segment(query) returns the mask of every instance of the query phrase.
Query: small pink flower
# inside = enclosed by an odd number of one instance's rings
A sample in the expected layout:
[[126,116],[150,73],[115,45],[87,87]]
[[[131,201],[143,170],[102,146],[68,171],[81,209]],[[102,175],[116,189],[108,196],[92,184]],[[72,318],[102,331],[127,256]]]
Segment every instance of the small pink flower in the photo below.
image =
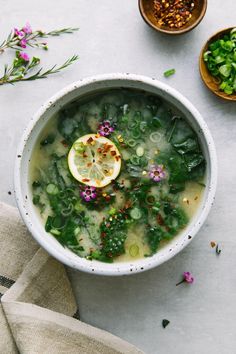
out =
[[149,176],[152,180],[156,182],[160,182],[162,180],[166,177],[166,174],[163,168],[163,165],[152,165],[150,168],[149,172]]
[[189,283],[193,283],[194,279],[194,278],[190,272],[184,272],[183,275],[185,282]]
[[114,130],[114,127],[112,127],[110,122],[109,121],[105,121],[103,122],[99,125],[99,126],[98,130],[99,134],[103,136],[107,136],[111,134]]
[[194,278],[192,274],[189,272],[184,272],[183,275],[183,279],[178,283],[175,285],[177,286],[183,283],[184,282],[189,283],[187,284],[192,284],[194,282]]
[[16,28],[14,28],[14,32],[15,36],[16,36],[20,39],[24,37],[25,33],[23,31],[19,30]]
[[86,187],[80,194],[83,199],[87,202],[89,202],[97,197],[96,188],[92,186],[86,186]]
[[22,29],[22,31],[26,34],[31,34],[32,33],[32,29],[30,24],[29,23],[28,21]]
[[20,45],[22,48],[26,48],[27,44],[27,40],[24,38],[20,41]]
[[30,61],[30,58],[28,54],[24,52],[20,52],[19,55],[19,57],[23,59],[23,60],[27,62]]

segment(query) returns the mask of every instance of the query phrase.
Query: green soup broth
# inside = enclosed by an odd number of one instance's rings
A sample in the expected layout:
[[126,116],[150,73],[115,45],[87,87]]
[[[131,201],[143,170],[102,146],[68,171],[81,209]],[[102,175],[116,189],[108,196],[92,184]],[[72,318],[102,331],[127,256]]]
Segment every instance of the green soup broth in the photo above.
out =
[[[32,154],[30,169],[30,182],[32,186],[32,196],[34,205],[39,211],[47,232],[51,233],[60,243],[81,257],[107,262],[130,261],[155,254],[162,246],[181,232],[188,224],[197,211],[204,189],[204,180],[206,163],[196,134],[181,114],[157,97],[141,91],[117,89],[91,96],[71,103],[56,114],[42,132]],[[121,157],[121,168],[118,177],[105,187],[95,189],[93,199],[86,201],[81,193],[87,189],[86,184],[75,179],[70,172],[67,158],[70,150],[77,139],[87,134],[97,134],[107,124],[112,128],[107,138],[117,146]]]

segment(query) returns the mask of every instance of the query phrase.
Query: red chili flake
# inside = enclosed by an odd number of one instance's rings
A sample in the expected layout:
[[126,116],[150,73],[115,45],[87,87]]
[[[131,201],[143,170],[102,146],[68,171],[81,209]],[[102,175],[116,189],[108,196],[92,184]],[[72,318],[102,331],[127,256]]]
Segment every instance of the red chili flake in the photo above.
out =
[[114,156],[117,154],[116,151],[111,151],[111,155]]
[[110,195],[108,195],[105,197],[106,201],[110,201],[111,198]]
[[163,226],[164,225],[164,221],[163,217],[159,214],[157,216],[157,221],[160,226]]
[[66,141],[67,140],[62,140],[61,143],[64,147],[68,147],[68,145]]
[[92,163],[90,161],[88,164],[87,162],[87,167],[91,167],[92,165]]
[[105,238],[106,237],[106,233],[104,232],[102,232],[101,235],[102,238]]
[[94,141],[92,137],[90,137],[87,141],[88,144],[90,144]]
[[97,150],[98,153],[102,153],[102,148],[100,146]]
[[103,157],[106,157],[106,153],[103,153]]
[[113,146],[114,145],[110,145],[106,143],[104,147],[104,150],[109,151]]
[[125,209],[129,209],[132,205],[132,202],[131,201],[127,201],[124,207]]
[[84,178],[83,177],[82,182],[89,182],[91,180],[87,178]]
[[121,157],[120,155],[119,155],[114,157],[116,158],[114,159],[116,159],[118,162]]

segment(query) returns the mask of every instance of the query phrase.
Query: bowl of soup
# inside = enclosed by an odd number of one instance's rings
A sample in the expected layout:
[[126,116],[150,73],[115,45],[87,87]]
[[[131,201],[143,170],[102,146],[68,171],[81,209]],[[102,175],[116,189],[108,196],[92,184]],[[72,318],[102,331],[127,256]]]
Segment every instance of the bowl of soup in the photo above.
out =
[[117,275],[132,274],[156,267],[180,252],[197,233],[207,216],[214,199],[217,175],[216,156],[214,144],[208,128],[201,115],[191,103],[174,89],[154,79],[138,75],[128,74],[109,74],[81,80],[63,89],[42,106],[31,120],[23,135],[17,154],[15,173],[15,191],[18,207],[24,221],[35,240],[54,257],[68,266],[86,272],[107,275]]

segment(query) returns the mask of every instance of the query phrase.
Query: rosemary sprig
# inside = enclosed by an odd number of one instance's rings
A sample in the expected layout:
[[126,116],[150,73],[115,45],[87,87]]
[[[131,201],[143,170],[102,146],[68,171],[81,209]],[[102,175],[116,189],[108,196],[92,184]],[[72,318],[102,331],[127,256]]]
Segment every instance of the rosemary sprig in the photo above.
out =
[[14,60],[11,66],[5,65],[4,68],[4,75],[0,79],[0,85],[9,84],[13,84],[20,81],[29,81],[46,78],[50,75],[57,73],[66,68],[72,64],[78,59],[78,55],[74,55],[63,63],[61,66],[56,64],[49,69],[44,72],[42,67],[35,73],[29,76],[27,76],[31,73],[32,69],[39,65],[40,59],[34,56],[31,61],[30,61],[28,56],[24,56],[27,55],[18,51]]
[[74,28],[72,27],[46,32],[39,30],[33,32],[29,24],[25,24],[27,25],[20,30],[15,29],[10,32],[8,36],[0,45],[0,54],[4,52],[8,48],[19,50],[21,50],[27,46],[41,48],[47,50],[47,43],[38,41],[38,39],[42,38],[46,38],[52,36],[59,36],[63,34],[70,34],[74,32],[79,30],[79,28]]

